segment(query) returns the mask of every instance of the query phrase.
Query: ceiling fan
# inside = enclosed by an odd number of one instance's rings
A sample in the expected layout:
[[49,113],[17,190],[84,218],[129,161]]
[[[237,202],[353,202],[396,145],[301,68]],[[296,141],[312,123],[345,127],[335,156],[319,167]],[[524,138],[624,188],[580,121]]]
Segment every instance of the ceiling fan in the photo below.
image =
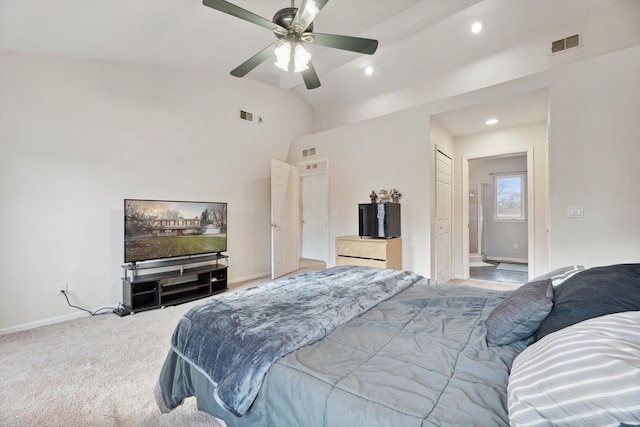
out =
[[301,71],[305,86],[309,89],[314,89],[321,85],[317,74],[310,60],[312,56],[304,49],[303,44],[310,43],[321,46],[372,55],[376,51],[378,44],[377,40],[340,35],[313,33],[313,21],[329,0],[303,0],[299,9],[294,6],[294,0],[291,0],[291,6],[277,11],[271,21],[224,0],[203,0],[204,5],[260,26],[273,31],[277,40],[230,72],[234,77],[243,77],[275,53],[277,59],[276,66],[288,72],[290,63],[294,63],[296,73]]

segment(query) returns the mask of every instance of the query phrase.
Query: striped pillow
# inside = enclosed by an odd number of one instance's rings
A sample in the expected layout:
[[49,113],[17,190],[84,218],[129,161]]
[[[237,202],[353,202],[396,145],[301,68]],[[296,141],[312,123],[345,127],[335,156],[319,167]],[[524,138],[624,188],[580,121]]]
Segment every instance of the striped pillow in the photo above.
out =
[[514,426],[580,425],[617,426],[621,424],[640,424],[640,311],[629,311],[598,317],[584,321],[550,334],[521,353],[514,361],[509,379],[508,390],[508,407],[510,423]]
[[577,274],[587,269],[581,265],[572,265],[555,269],[548,273],[537,277],[530,281],[535,281],[547,279],[551,279],[554,287],[559,285],[568,279]]

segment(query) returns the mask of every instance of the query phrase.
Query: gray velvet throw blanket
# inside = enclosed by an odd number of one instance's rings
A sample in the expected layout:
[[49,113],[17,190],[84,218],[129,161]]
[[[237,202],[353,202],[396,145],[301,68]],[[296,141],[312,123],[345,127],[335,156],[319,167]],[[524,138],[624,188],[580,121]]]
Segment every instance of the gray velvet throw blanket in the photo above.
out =
[[423,277],[407,271],[385,270],[367,267],[340,266],[275,281],[255,287],[240,290],[208,301],[189,310],[179,322],[172,339],[172,349],[189,363],[197,368],[216,386],[215,399],[222,407],[240,417],[249,409],[256,397],[267,371],[275,360],[297,349],[320,339],[338,327],[412,285]]

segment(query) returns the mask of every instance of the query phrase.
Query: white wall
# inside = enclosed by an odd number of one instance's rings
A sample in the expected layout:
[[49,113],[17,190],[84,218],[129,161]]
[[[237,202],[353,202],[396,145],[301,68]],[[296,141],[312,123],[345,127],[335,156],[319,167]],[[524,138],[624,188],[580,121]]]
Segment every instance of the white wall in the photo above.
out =
[[[531,253],[527,249],[526,254],[532,260],[531,275],[538,275],[548,271],[547,200],[547,155],[546,151],[547,133],[547,123],[541,122],[526,125],[492,131],[456,138],[456,160],[459,164],[466,160],[511,153],[526,153],[531,149],[532,157],[531,161],[532,167],[525,166],[528,172],[528,188],[532,190],[533,206],[528,206],[527,233],[531,238],[527,243],[531,243],[536,249]],[[464,191],[464,180],[461,174],[455,176],[454,193],[454,198],[457,202],[454,208],[455,221],[458,226],[454,226],[454,246],[460,248],[464,247],[463,243],[464,213],[465,205],[461,202]],[[463,271],[463,258],[467,255],[462,251],[458,250],[454,252],[455,277],[467,278],[467,272]],[[508,244],[516,243],[510,235]],[[490,198],[486,202],[491,203]]]
[[[585,12],[574,14],[558,28],[544,28],[518,35],[517,39],[497,42],[504,49],[491,55],[473,55],[459,56],[441,64],[429,73],[417,73],[401,80],[391,82],[368,92],[360,97],[352,97],[317,106],[315,128],[319,131],[384,115],[463,95],[505,82],[517,80],[535,73],[542,73],[593,57],[640,45],[640,0],[611,0],[596,2]],[[549,55],[550,42],[567,36],[563,29],[571,26],[581,33],[583,42],[581,48],[567,51],[559,55]],[[468,9],[468,12],[482,14],[484,1]],[[435,25],[447,25],[445,21]]]
[[[640,263],[640,47],[588,61],[588,66],[569,66],[555,73],[554,84],[551,88],[551,113],[549,154],[551,241],[551,267],[579,263],[591,266],[624,262]],[[584,207],[584,219],[567,218],[567,207],[576,205]]]
[[429,154],[428,145],[429,117],[424,111],[413,110],[339,128],[300,138],[292,143],[290,156],[293,164],[302,160],[301,153],[304,148],[317,147],[317,158],[329,158],[330,225],[329,229],[330,265],[335,265],[335,236],[358,235],[358,203],[370,203],[368,195],[374,190],[397,188],[401,193],[402,257],[403,267],[428,275],[430,267],[429,254],[424,242],[429,239],[429,220],[425,213],[429,210],[428,174]]
[[[640,46],[628,49],[444,99],[400,112],[299,138],[291,145],[294,152],[310,146],[318,146],[318,157],[330,157],[331,208],[340,214],[331,220],[330,237],[355,233],[357,229],[356,204],[367,201],[367,194],[378,187],[397,186],[403,193],[403,267],[431,276],[435,241],[431,232],[434,182],[432,144],[428,122],[431,115],[547,87],[550,93],[550,127],[538,123],[535,141],[519,142],[523,151],[533,148],[535,175],[535,263],[533,271],[537,275],[558,266],[576,263],[599,265],[621,262],[640,262],[640,165],[640,121],[636,118],[640,105]],[[453,203],[461,206],[462,156],[479,157],[493,155],[507,147],[514,148],[507,140],[510,132],[503,131],[504,138],[495,138],[483,146],[479,141],[461,151],[457,146],[453,168],[457,185]],[[459,207],[455,212],[458,232],[454,236],[455,274],[462,275],[462,215]],[[565,218],[567,205],[584,205],[585,218],[578,220]],[[545,143],[549,139],[548,164]],[[390,158],[383,153],[399,153]]]
[[[56,290],[56,283],[68,283],[69,296],[75,304],[92,309],[122,301],[121,268],[123,261],[123,198],[218,201],[228,201],[228,252],[238,263],[230,269],[231,281],[266,274],[270,271],[270,158],[286,160],[291,138],[309,133],[312,128],[312,110],[293,91],[285,92],[247,80],[205,72],[3,53],[0,65],[0,330],[63,318],[79,311],[68,308]],[[264,118],[262,124],[250,124],[237,119],[240,107]]]
[[[548,247],[536,247],[536,263],[548,253],[548,268],[575,263],[599,265],[621,262],[640,262],[640,131],[640,78],[640,47],[635,47],[424,104],[401,112],[310,135],[311,111],[296,96],[249,82],[198,72],[9,54],[1,54],[0,77],[0,329],[72,313],[56,294],[55,283],[68,282],[71,295],[79,304],[93,308],[121,300],[119,265],[122,261],[122,199],[128,197],[212,199],[229,201],[229,253],[240,261],[230,272],[236,278],[269,271],[269,158],[285,159],[291,137],[291,162],[298,161],[300,148],[318,146],[318,158],[330,157],[330,210],[338,215],[330,219],[330,248],[336,236],[357,233],[356,203],[367,202],[370,190],[397,187],[403,194],[403,265],[430,276],[432,253],[433,154],[429,123],[431,115],[547,87],[550,94]],[[263,125],[248,125],[235,118],[239,106],[265,117]],[[566,218],[567,206],[584,205],[584,219]],[[455,163],[454,174],[461,174],[461,164]],[[211,161],[222,154],[224,162]],[[462,254],[459,242],[453,250]]]

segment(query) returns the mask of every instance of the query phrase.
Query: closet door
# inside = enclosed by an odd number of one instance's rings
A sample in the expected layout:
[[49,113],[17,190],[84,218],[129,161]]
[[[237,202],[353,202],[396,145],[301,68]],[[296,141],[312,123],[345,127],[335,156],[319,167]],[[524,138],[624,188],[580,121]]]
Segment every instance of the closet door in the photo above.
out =
[[436,226],[437,240],[437,256],[436,260],[437,272],[437,280],[446,282],[452,279],[452,159],[440,151],[437,151],[436,158],[436,177],[437,185],[436,198],[437,220]]

